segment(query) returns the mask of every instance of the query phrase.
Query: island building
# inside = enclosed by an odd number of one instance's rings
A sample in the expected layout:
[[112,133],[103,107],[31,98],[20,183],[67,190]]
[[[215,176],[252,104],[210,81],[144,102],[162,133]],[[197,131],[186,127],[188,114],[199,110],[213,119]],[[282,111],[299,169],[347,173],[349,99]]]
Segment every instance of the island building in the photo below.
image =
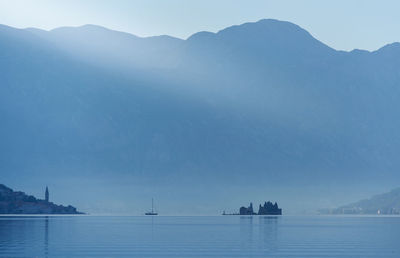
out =
[[239,210],[239,215],[282,215],[282,209],[279,208],[277,203],[275,201],[274,205],[272,202],[268,201],[269,202],[265,202],[263,206],[260,203],[259,208],[259,209],[257,213],[254,212],[252,203],[250,203],[250,206],[246,208],[247,207],[241,207]]

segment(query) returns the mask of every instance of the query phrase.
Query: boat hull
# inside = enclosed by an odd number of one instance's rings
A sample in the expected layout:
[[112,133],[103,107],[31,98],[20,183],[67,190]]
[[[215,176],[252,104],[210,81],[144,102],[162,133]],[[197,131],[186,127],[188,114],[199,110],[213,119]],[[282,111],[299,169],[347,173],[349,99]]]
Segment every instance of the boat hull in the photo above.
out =
[[145,215],[155,216],[159,214],[158,213],[148,212],[150,213],[145,213]]

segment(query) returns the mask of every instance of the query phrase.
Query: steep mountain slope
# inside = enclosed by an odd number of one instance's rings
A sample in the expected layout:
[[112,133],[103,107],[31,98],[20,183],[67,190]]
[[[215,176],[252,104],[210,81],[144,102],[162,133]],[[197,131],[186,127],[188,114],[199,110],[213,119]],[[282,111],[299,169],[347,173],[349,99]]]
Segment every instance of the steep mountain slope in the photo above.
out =
[[[375,52],[358,51],[344,52],[331,49],[294,24],[271,19],[228,28],[216,33],[200,32],[184,41],[166,36],[144,38],[91,25],[74,28],[61,28],[49,32],[33,29],[19,30],[4,26],[0,27],[0,115],[2,123],[0,130],[0,164],[5,183],[29,190],[32,184],[55,184],[61,201],[72,195],[79,200],[78,205],[89,211],[101,211],[100,206],[114,207],[117,212],[139,212],[149,195],[162,198],[165,211],[187,213],[186,205],[194,212],[217,213],[222,204],[233,207],[248,200],[277,199],[287,211],[303,209],[298,203],[306,203],[306,209],[321,207],[324,202],[342,202],[373,182],[376,187],[392,187],[400,165],[397,157],[400,141],[398,134],[400,127],[397,117],[400,75],[400,44],[388,45]],[[342,196],[328,197],[338,189],[351,190]],[[294,202],[293,193],[301,199]],[[24,178],[24,183],[19,182],[14,178]],[[323,192],[316,198],[316,190]],[[89,206],[95,201],[99,207]]]

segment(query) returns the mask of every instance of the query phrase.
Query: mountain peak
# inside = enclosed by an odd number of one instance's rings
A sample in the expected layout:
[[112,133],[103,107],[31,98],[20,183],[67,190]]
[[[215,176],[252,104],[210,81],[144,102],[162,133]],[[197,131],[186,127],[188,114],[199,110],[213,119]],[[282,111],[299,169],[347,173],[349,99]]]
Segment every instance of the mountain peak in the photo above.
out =
[[238,25],[231,26],[219,31],[218,34],[224,34],[232,32],[241,32],[245,31],[249,33],[267,34],[271,35],[276,34],[299,33],[305,34],[311,37],[311,35],[305,30],[301,28],[301,27],[290,22],[277,20],[273,19],[263,19],[256,22],[249,22]]
[[187,41],[193,41],[201,39],[210,39],[212,38],[217,34],[212,32],[206,31],[201,31],[196,33],[195,33],[187,38]]
[[135,35],[125,32],[118,31],[109,29],[105,27],[98,25],[90,24],[86,24],[84,25],[75,27],[71,26],[69,26],[61,27],[50,30],[51,33],[63,34],[74,33],[80,33],[97,35],[113,33],[113,34],[117,34],[138,38]]
[[400,49],[400,42],[394,42],[389,44],[388,44],[375,51],[376,52],[382,52],[395,51],[399,51]]
[[233,25],[221,30],[220,32],[231,29],[236,28],[247,28],[251,27],[260,29],[261,28],[268,28],[266,27],[272,28],[274,27],[279,29],[288,28],[295,30],[301,30],[306,31],[299,26],[293,23],[287,21],[283,21],[274,19],[262,19],[254,22],[248,22],[238,25]]
[[99,25],[89,24],[83,24],[85,25],[77,26],[64,26],[60,27],[50,30],[52,32],[58,31],[73,30],[84,30],[89,31],[87,30],[94,31],[112,31],[109,29]]
[[201,32],[194,34],[187,40],[202,48],[214,45],[213,41],[217,41],[223,49],[230,45],[235,48],[246,49],[258,52],[268,53],[283,52],[289,52],[295,55],[302,52],[318,56],[321,54],[327,54],[332,53],[333,49],[314,38],[311,34],[299,26],[290,22],[271,19],[263,19],[256,22],[250,22],[239,25],[228,27],[215,33],[209,32]]
[[264,41],[270,43],[276,42],[278,44],[290,45],[293,44],[299,45],[300,44],[305,44],[322,45],[327,46],[323,44],[312,36],[309,32],[297,25],[290,22],[277,20],[273,19],[263,19],[256,22],[251,22],[240,25],[232,26],[218,32],[219,35],[230,38],[230,36],[236,34],[240,34],[241,38],[249,40],[259,40]]
[[216,36],[225,36],[225,35],[241,33],[262,35],[265,34],[288,33],[292,32],[299,32],[304,33],[312,37],[310,34],[299,26],[289,22],[272,19],[264,19],[254,22],[249,22],[238,25],[234,25],[223,29],[215,33],[207,31],[203,31],[195,33],[188,38],[187,40],[205,39],[209,39]]

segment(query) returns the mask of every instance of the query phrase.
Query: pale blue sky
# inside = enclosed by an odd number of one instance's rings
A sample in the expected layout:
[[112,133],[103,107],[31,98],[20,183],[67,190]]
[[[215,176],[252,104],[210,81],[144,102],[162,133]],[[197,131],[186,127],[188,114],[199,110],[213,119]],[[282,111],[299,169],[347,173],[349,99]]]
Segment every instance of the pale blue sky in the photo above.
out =
[[88,0],[0,0],[0,23],[19,28],[32,27],[50,29],[61,26],[77,26],[85,24],[95,24],[118,30],[129,32],[141,36],[166,34],[182,38],[186,38],[193,33],[204,30],[214,32],[231,25],[267,18],[271,18],[293,22],[304,28],[321,41],[337,49],[350,50],[356,48],[374,50],[388,43],[400,41],[400,1],[396,0],[302,0],[203,0],[199,1],[179,0]]

